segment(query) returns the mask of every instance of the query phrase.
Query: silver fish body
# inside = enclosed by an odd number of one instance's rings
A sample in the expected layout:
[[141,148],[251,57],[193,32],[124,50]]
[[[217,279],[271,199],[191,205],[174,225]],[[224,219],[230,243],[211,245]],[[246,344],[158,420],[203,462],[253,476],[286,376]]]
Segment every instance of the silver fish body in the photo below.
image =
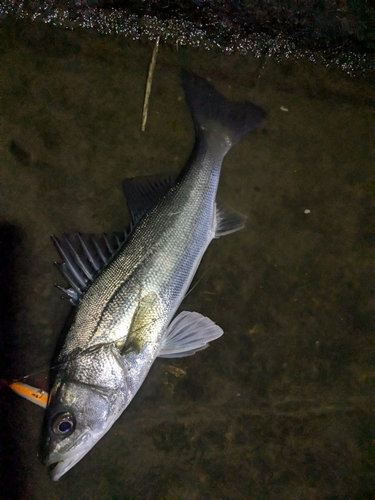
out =
[[[192,355],[224,332],[210,320],[197,313],[182,313],[172,320],[186,293],[205,251],[213,238],[235,231],[243,227],[245,218],[239,214],[226,212],[216,205],[216,196],[222,161],[228,150],[240,137],[260,123],[265,115],[262,109],[250,103],[233,103],[221,95],[205,79],[184,72],[183,79],[186,98],[193,116],[196,132],[196,143],[188,163],[176,181],[166,188],[165,181],[138,184],[137,180],[125,181],[125,192],[129,192],[128,202],[136,225],[127,239],[79,299],[75,316],[58,359],[59,369],[51,394],[47,412],[47,432],[48,464],[54,465],[51,471],[53,480],[58,479],[81,459],[108,430],[125,409],[141,386],[154,361],[158,356],[175,357]],[[151,209],[137,219],[142,196],[152,198],[161,187],[164,194],[151,205]]]

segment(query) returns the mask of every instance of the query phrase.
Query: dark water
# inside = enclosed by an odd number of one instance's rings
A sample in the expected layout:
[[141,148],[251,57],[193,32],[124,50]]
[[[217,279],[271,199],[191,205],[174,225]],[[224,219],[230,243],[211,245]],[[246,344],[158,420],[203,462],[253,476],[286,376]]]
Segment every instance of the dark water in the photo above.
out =
[[3,497],[33,499],[224,498],[289,499],[372,498],[375,493],[375,453],[374,224],[375,220],[374,141],[374,89],[370,77],[351,78],[337,70],[318,67],[304,60],[278,64],[273,61],[181,48],[177,51],[161,45],[154,77],[146,133],[139,131],[145,84],[152,46],[124,42],[120,36],[98,37],[87,32],[71,32],[37,24],[6,22],[0,32],[0,90],[1,138],[0,151],[1,267],[1,377],[14,378],[33,373],[29,381],[39,386],[47,383],[48,365],[69,308],[52,285],[63,281],[51,264],[57,258],[48,235],[77,230],[97,233],[122,229],[129,220],[120,186],[122,178],[181,170],[195,139],[179,80],[180,66],[210,78],[219,89],[233,99],[248,99],[267,108],[269,115],[262,127],[235,147],[225,159],[220,187],[220,201],[249,217],[246,229],[212,243],[198,271],[195,287],[182,306],[208,316],[224,329],[225,335],[195,357],[177,360],[157,360],[135,400],[100,443],[58,483],[51,482],[38,456],[43,410],[1,389],[1,468]]

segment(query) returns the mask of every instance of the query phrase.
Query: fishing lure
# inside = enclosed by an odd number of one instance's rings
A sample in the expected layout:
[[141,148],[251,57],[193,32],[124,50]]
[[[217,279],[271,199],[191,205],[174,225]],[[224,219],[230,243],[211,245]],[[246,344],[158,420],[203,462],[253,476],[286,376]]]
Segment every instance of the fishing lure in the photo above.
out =
[[47,405],[48,399],[49,394],[45,391],[19,381],[16,381],[9,384],[9,386],[14,392],[20,396],[45,409]]

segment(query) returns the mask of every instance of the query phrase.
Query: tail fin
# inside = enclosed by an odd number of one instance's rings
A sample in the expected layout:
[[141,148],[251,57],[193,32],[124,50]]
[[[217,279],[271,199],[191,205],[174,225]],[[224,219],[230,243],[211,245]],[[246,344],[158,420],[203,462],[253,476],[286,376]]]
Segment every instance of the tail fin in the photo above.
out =
[[217,91],[207,80],[187,71],[183,70],[182,75],[182,79],[186,100],[191,112],[194,122],[197,137],[200,137],[210,131],[217,130],[223,135],[228,146],[228,150],[246,134],[258,126],[265,117],[266,113],[263,109],[247,101],[241,102],[235,102],[231,101]]

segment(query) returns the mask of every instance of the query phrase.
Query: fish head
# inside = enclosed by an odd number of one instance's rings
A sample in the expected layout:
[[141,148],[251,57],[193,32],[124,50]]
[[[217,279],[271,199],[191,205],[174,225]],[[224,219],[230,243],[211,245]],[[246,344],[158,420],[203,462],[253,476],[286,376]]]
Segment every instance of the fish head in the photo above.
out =
[[80,366],[74,361],[66,364],[64,368],[58,374],[51,392],[46,414],[46,462],[51,468],[51,476],[53,480],[57,480],[81,460],[105,434],[126,407],[127,392],[124,371],[118,362],[107,357],[105,361],[96,359],[104,351],[100,350],[93,356],[87,355],[89,359],[79,360]]

